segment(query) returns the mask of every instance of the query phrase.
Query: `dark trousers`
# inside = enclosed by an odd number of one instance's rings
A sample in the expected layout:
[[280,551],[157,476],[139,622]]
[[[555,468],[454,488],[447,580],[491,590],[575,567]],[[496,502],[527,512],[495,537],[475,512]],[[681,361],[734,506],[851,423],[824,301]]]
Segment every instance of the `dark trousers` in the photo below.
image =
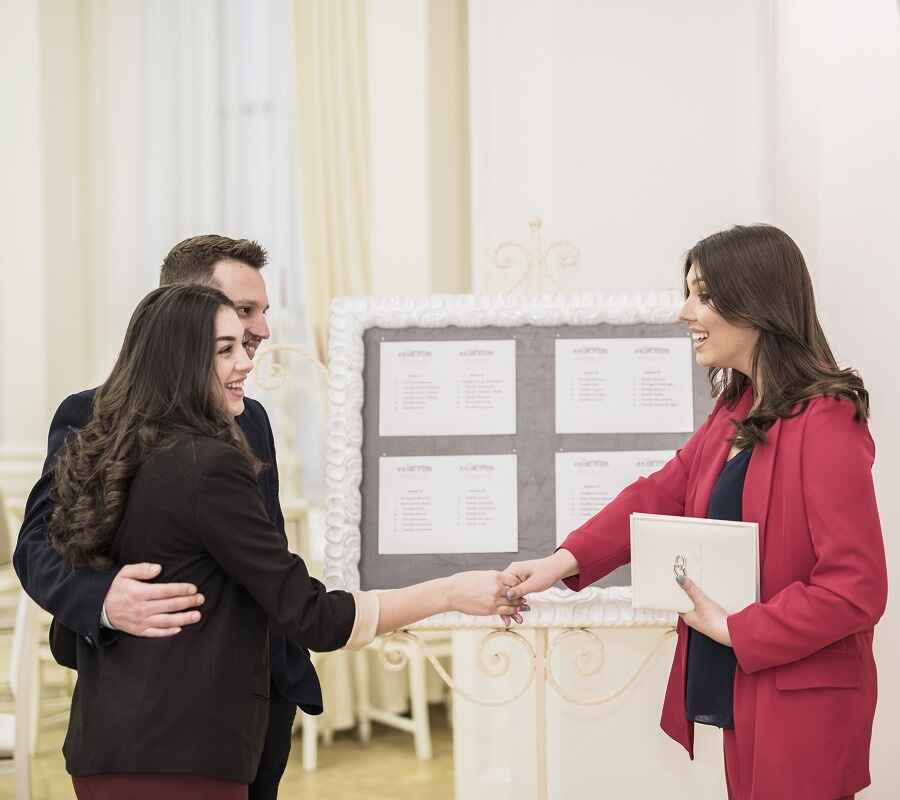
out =
[[273,686],[270,695],[269,723],[263,750],[255,780],[249,787],[249,800],[277,800],[278,786],[286,767],[292,743],[292,727],[297,710],[297,705],[276,694]]

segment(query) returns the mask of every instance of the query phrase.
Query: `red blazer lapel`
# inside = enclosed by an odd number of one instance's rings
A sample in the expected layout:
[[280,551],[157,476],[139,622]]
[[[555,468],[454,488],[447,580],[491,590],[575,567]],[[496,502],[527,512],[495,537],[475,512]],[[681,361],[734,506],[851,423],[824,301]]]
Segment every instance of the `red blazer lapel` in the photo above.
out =
[[731,447],[734,431],[732,420],[742,420],[751,408],[753,397],[751,390],[747,390],[732,410],[726,409],[709,432],[701,457],[701,464],[693,499],[690,509],[686,509],[686,515],[703,518],[707,516],[710,498],[716,482],[722,470]]
[[782,426],[782,419],[778,418],[767,432],[765,444],[756,445],[749,464],[744,486],[742,498],[743,521],[757,522],[759,526],[759,545],[760,569],[762,568],[769,504],[775,467],[777,448]]

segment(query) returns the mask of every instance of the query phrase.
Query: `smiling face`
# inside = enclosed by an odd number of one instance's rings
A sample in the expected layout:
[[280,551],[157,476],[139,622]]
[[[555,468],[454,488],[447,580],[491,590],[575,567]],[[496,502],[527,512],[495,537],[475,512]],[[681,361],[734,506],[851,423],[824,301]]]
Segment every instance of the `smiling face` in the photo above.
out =
[[717,312],[707,292],[702,274],[696,262],[691,264],[686,279],[688,295],[679,315],[679,319],[687,324],[692,334],[697,362],[700,366],[708,368],[716,367],[734,369],[751,378],[753,352],[759,338],[759,330],[753,326],[732,323]]
[[269,338],[271,333],[265,316],[269,306],[265,283],[259,269],[233,259],[224,259],[217,262],[213,271],[213,282],[234,304],[244,331],[243,345],[252,360],[261,341]]
[[234,308],[223,306],[217,312],[215,323],[215,353],[214,368],[216,391],[222,401],[224,411],[231,417],[239,416],[244,410],[244,381],[253,367],[251,359],[243,345],[245,330]]

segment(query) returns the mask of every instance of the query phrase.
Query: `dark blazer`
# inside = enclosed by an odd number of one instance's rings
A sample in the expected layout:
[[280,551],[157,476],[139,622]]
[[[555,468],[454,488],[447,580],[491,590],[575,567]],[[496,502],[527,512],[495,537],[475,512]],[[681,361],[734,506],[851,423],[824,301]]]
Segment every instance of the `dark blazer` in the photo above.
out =
[[165,564],[164,580],[195,583],[204,590],[206,612],[199,623],[185,627],[178,636],[158,639],[123,636],[109,647],[96,647],[78,639],[78,676],[64,749],[68,771],[74,775],[114,773],[191,773],[250,783],[254,779],[268,724],[269,692],[269,626],[318,651],[334,650],[347,643],[355,620],[355,603],[351,594],[340,591],[328,592],[309,576],[302,559],[288,551],[282,535],[270,521],[256,481],[246,460],[234,446],[206,437],[186,437],[150,456],[131,482],[127,505],[113,545],[113,558],[122,564],[149,561]]
[[[95,390],[91,389],[69,396],[60,405],[51,423],[48,439],[48,450],[41,477],[30,494],[13,558],[15,569],[27,593],[54,617],[51,642],[57,660],[66,667],[75,668],[75,634],[96,645],[105,646],[121,635],[99,626],[101,608],[115,573],[83,569],[69,570],[49,543],[47,536],[47,522],[51,507],[49,492],[57,453],[71,431],[82,428],[89,420]],[[318,679],[305,646],[287,640],[281,633],[272,632],[271,643],[272,686],[276,694],[295,703],[307,713],[317,714],[322,712],[322,698]],[[259,475],[259,486],[269,518],[284,538],[284,523],[278,499],[278,477],[274,441],[268,417],[263,406],[255,400],[245,397],[245,412],[237,420],[254,452],[269,467]]]

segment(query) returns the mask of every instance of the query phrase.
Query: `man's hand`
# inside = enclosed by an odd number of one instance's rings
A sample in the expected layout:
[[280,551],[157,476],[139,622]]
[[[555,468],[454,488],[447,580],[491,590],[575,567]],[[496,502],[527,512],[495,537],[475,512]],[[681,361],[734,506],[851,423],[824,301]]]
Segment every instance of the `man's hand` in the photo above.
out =
[[108,620],[115,629],[132,635],[153,638],[172,636],[180,632],[183,626],[198,622],[202,616],[195,608],[203,604],[205,598],[197,592],[196,585],[181,583],[146,583],[160,574],[161,566],[157,564],[142,563],[123,566],[113,581],[103,603]]
[[693,611],[679,614],[685,624],[719,643],[731,647],[730,633],[727,624],[727,614],[724,609],[712,600],[688,577],[684,575],[682,579],[676,579],[680,586],[688,595],[694,603],[695,607]]

